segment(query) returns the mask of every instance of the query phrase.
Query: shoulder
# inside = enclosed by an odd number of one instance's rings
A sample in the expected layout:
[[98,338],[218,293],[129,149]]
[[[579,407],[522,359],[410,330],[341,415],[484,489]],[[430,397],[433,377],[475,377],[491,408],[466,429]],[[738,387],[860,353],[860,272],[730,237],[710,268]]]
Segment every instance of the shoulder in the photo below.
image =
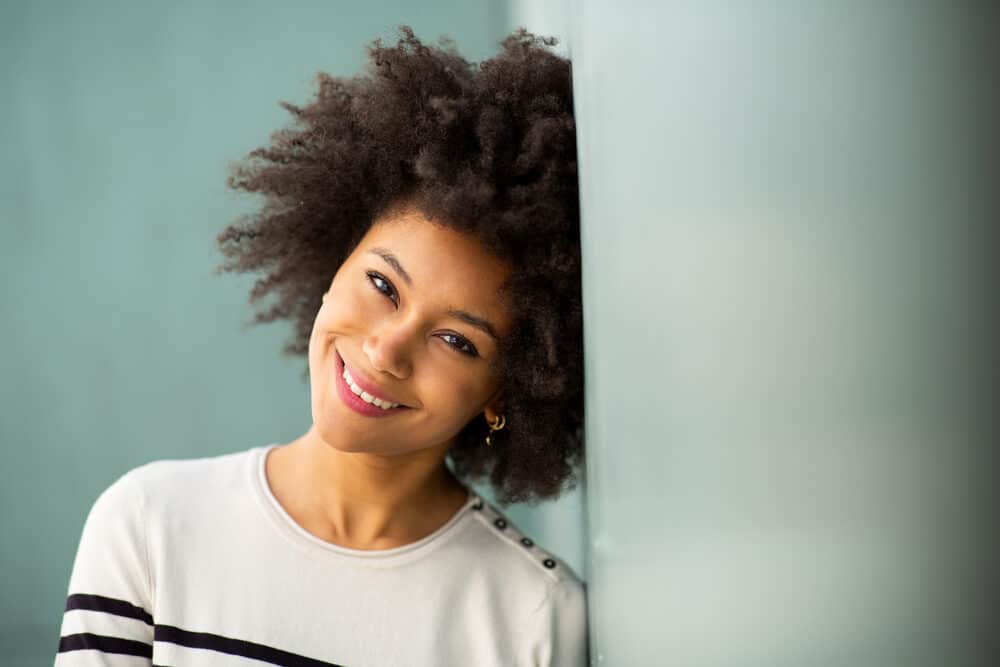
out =
[[540,603],[554,595],[582,599],[585,593],[585,584],[579,575],[558,555],[523,532],[505,513],[478,496],[471,506],[472,519],[477,537],[486,553],[484,557],[510,580],[533,588]]
[[131,486],[139,489],[143,496],[150,500],[166,497],[186,498],[193,494],[198,495],[206,490],[230,487],[243,482],[251,456],[260,448],[255,447],[247,450],[203,457],[159,459],[134,467],[122,475],[112,486],[119,485]]
[[166,481],[175,482],[180,478],[194,476],[195,481],[208,477],[226,476],[239,470],[249,457],[260,449],[258,446],[253,448],[234,452],[194,458],[167,458],[154,460],[135,467],[126,472],[124,476],[133,478],[138,483],[144,486],[155,486]]
[[120,522],[130,517],[134,520],[148,522],[150,517],[181,510],[186,507],[196,508],[232,495],[232,490],[244,483],[250,458],[257,448],[237,452],[198,458],[154,460],[129,469],[101,491],[93,505],[90,515],[112,518]]
[[587,606],[586,585],[579,575],[560,557],[524,533],[501,511],[478,497],[473,506],[473,519],[486,563],[497,572],[503,572],[503,585],[520,593],[530,604],[523,608],[525,614],[520,620],[518,664],[585,665],[587,637]]

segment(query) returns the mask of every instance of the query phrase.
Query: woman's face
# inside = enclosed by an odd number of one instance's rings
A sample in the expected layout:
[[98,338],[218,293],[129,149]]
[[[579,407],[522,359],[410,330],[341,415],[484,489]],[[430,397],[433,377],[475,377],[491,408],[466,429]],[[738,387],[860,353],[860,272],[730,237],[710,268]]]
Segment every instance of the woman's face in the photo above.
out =
[[[315,426],[324,441],[342,451],[388,454],[404,454],[439,445],[448,446],[461,427],[500,399],[500,379],[489,367],[498,356],[498,338],[507,334],[511,315],[500,300],[498,289],[509,274],[510,267],[488,254],[477,240],[433,224],[415,210],[384,217],[371,228],[336,273],[315,320],[309,344],[312,415]],[[402,405],[387,412],[357,396],[342,376],[345,365],[356,388]]]

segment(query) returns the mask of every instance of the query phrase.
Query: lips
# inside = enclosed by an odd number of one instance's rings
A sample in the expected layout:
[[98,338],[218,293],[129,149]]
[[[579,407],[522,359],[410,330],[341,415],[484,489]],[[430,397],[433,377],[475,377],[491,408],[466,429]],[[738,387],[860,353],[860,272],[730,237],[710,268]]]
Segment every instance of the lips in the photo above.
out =
[[[343,377],[344,361],[341,355],[335,349],[336,371],[337,376],[335,380],[338,393],[343,402],[354,410],[367,416],[379,417],[392,415],[411,408],[402,404],[390,409],[384,409],[365,401],[358,395],[353,392]],[[398,402],[386,397],[385,393],[372,385],[372,383],[348,367],[353,382],[359,386],[364,391],[383,400]]]

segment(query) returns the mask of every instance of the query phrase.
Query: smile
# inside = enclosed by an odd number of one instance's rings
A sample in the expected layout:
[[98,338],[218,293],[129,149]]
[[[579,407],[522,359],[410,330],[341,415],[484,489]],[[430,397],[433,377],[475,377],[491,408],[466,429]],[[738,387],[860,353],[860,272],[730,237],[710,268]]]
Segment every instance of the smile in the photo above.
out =
[[[363,415],[373,417],[380,417],[389,416],[408,409],[408,406],[390,402],[374,396],[363,390],[345,369],[343,360],[335,350],[337,393],[343,402],[353,410]],[[387,405],[393,407],[382,407]]]

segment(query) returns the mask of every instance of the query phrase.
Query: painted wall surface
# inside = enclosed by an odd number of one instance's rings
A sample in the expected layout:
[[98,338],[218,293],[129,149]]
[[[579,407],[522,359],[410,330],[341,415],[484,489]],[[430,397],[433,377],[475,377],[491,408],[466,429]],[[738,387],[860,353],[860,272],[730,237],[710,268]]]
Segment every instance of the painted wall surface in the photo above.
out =
[[588,577],[593,663],[614,666],[858,666],[987,664],[975,643],[992,624],[975,593],[995,532],[987,501],[996,434],[987,428],[995,393],[989,298],[995,237],[996,52],[999,22],[994,3],[663,2],[578,0],[570,13],[582,192],[588,449]]
[[[191,2],[41,2],[4,3],[0,11],[0,259],[0,450],[4,456],[0,479],[0,664],[28,667],[52,664],[71,565],[86,513],[99,493],[127,469],[155,459],[209,456],[292,439],[305,431],[310,419],[309,388],[300,376],[304,363],[281,356],[286,325],[244,327],[252,313],[246,299],[253,277],[212,274],[220,258],[214,235],[253,203],[224,187],[227,167],[290,120],[277,101],[304,102],[313,92],[316,71],[353,75],[364,61],[363,47],[378,35],[391,40],[398,25],[408,23],[425,42],[449,34],[466,57],[478,61],[495,53],[512,20],[507,2]],[[583,571],[579,492],[552,506],[510,508],[510,516],[525,531]]]

